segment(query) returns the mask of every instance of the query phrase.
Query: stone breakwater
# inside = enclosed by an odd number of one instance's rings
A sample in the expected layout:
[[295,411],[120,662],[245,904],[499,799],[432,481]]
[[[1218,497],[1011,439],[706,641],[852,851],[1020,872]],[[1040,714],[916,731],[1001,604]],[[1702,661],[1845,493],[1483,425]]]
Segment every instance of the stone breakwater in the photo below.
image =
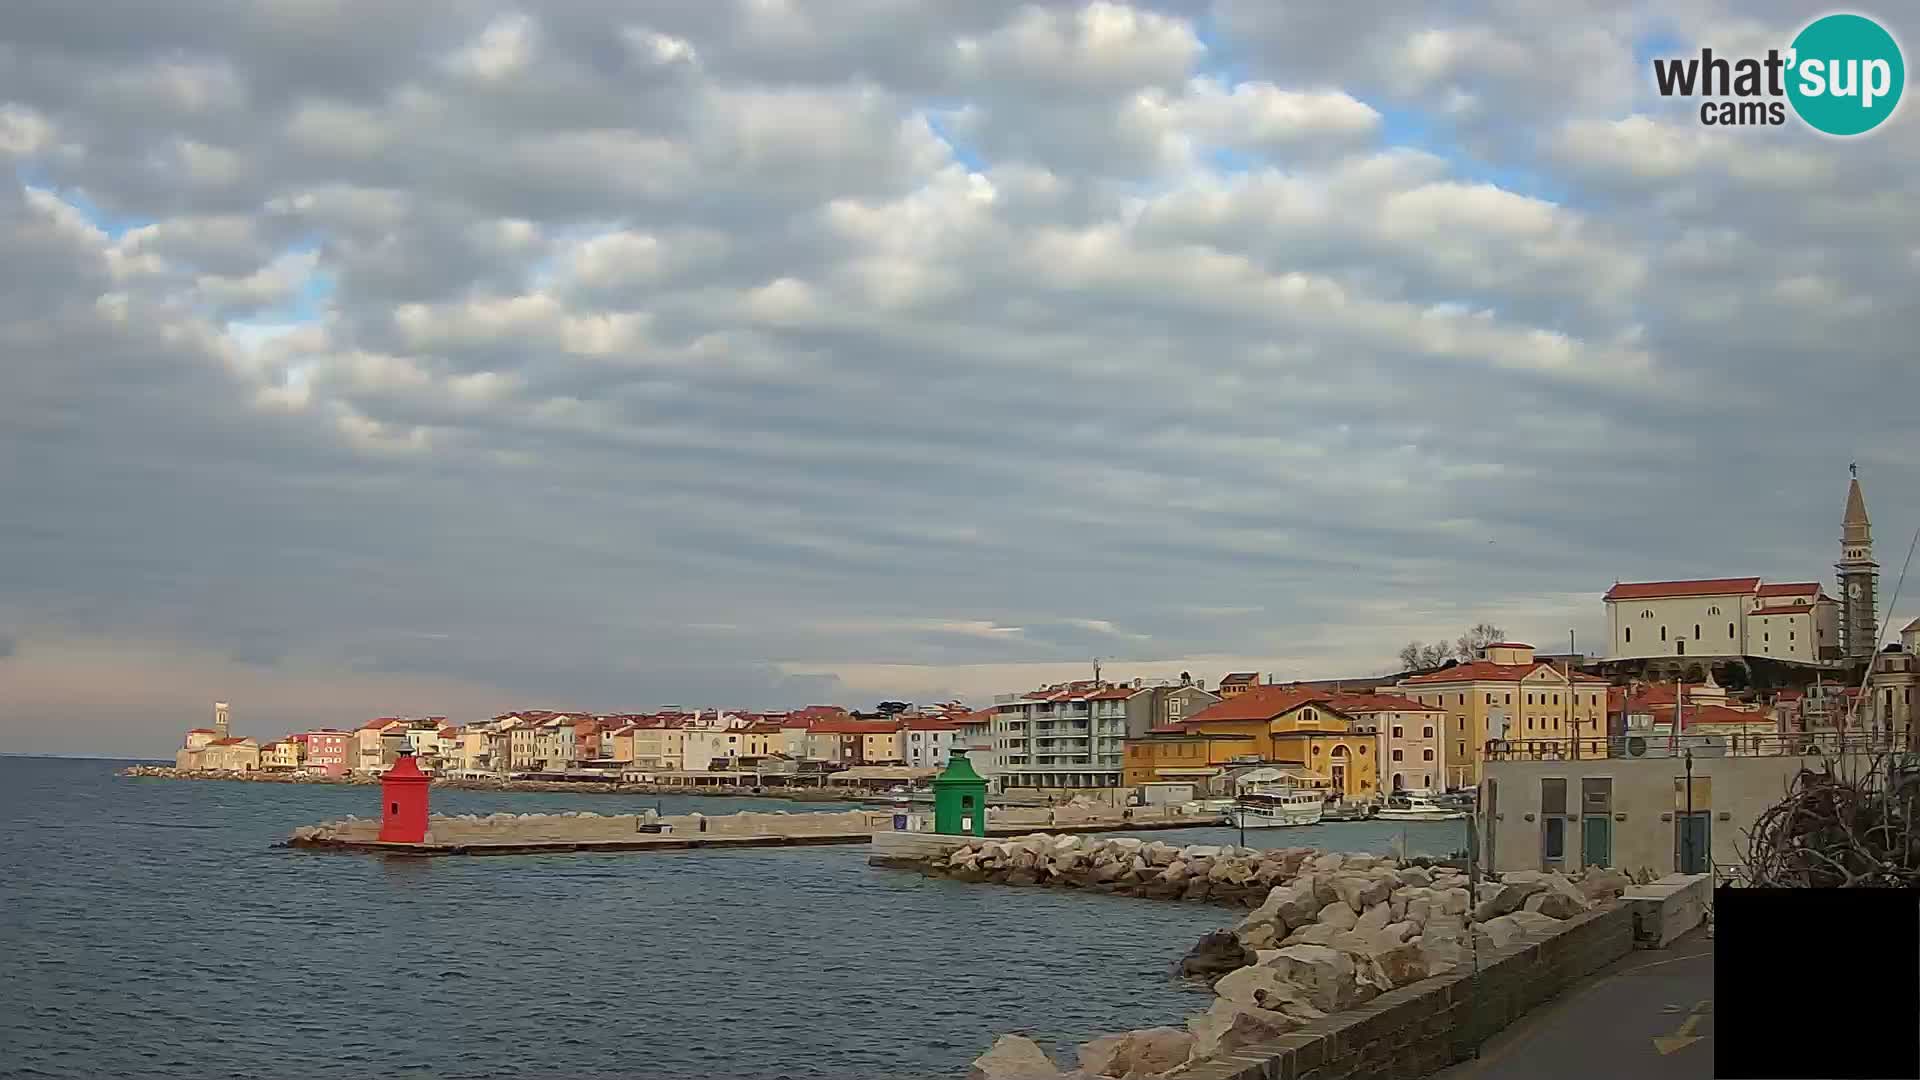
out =
[[[587,812],[527,814],[431,815],[424,847],[479,848],[501,846],[643,842],[657,836],[662,846],[689,838],[791,837],[796,838],[850,837],[864,842],[876,829],[891,828],[891,815],[868,811],[801,813],[747,812],[709,817],[698,814],[659,816],[650,810],[637,814],[609,815]],[[372,844],[378,841],[380,821],[350,817],[295,829],[288,838],[289,847],[321,847]],[[644,831],[649,826],[665,826],[669,831],[661,834]]]
[[1528,935],[1557,931],[1565,921],[1614,904],[1631,880],[1616,870],[1590,870],[1581,875],[1510,873],[1470,891],[1466,872],[1453,867],[1401,864],[1390,858],[1304,849],[1260,850],[1228,846],[1179,846],[1125,837],[1098,839],[1038,834],[1007,841],[972,841],[948,854],[919,860],[922,872],[959,880],[1074,888],[1152,898],[1218,902],[1253,908],[1233,928],[1208,935],[1181,962],[1181,974],[1210,979],[1216,996],[1211,1008],[1179,1027],[1159,1027],[1104,1036],[1079,1047],[1077,1069],[1063,1072],[1037,1045],[1018,1035],[1004,1036],[972,1064],[971,1080],[1038,1080],[1204,1076],[1202,1067],[1249,1045],[1273,1040],[1402,988],[1470,967],[1475,950],[1489,956]]
[[[745,797],[786,799],[801,802],[872,802],[875,793],[861,788],[845,789],[754,787],[730,785],[668,785],[603,781],[558,781],[449,778],[439,777],[431,781],[433,788],[454,790],[673,795],[740,798]],[[358,786],[379,786],[379,778],[358,775],[335,777],[254,771],[244,772],[221,770],[182,770],[167,766],[133,765],[119,771],[120,776],[186,780]]]

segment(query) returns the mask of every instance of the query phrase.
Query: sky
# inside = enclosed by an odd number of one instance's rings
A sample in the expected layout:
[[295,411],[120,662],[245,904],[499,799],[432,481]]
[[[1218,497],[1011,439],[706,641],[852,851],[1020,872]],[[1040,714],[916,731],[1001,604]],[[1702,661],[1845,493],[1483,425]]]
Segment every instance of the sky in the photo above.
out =
[[1889,593],[1920,515],[1920,312],[1920,125],[1908,105],[1871,136],[1838,141],[1802,127],[1714,129],[1652,92],[1651,56],[1783,46],[1823,5],[1746,0],[1013,3],[1006,0],[550,0],[251,0],[10,0],[0,66],[0,752],[165,754],[223,698],[243,735],[407,713],[472,719],[519,706],[607,710],[970,699],[1103,671],[1121,677],[1257,670],[1284,679],[1382,674],[1401,645],[1490,621],[1546,649],[1597,643],[1613,581],[1737,575],[1831,582],[1849,462],[1859,463]]

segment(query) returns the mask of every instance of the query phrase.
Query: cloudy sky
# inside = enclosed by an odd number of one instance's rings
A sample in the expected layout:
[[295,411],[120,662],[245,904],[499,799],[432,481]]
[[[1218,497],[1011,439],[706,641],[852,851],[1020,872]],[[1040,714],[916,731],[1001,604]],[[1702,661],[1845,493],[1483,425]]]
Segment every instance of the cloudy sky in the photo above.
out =
[[1383,672],[1400,644],[1486,619],[1548,647],[1599,636],[1602,593],[1613,580],[1746,574],[1830,580],[1849,461],[1859,461],[1885,564],[1895,572],[1920,515],[1920,314],[1920,127],[1909,106],[1871,137],[1832,141],[1803,128],[1714,130],[1651,95],[1650,56],[1783,45],[1821,5],[1782,2],[1010,2],[1006,0],[552,0],[519,8],[487,0],[9,0],[0,54],[0,633],[0,750],[165,753],[224,696],[244,734],[407,711],[471,717],[513,706],[779,705],[987,695],[1085,671],[1095,655],[1116,675],[1258,669],[1293,678]]

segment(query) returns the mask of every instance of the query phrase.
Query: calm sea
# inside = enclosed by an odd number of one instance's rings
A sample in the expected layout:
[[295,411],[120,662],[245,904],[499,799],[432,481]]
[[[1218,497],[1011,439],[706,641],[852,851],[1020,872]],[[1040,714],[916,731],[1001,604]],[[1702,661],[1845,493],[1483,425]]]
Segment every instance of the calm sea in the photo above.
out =
[[[864,847],[463,859],[412,859],[302,853],[272,847],[294,827],[352,813],[375,817],[378,797],[367,788],[117,778],[119,762],[0,756],[0,1077],[207,1077],[533,1077],[748,1080],[954,1077],[1001,1032],[1023,1032],[1071,1057],[1074,1044],[1102,1033],[1185,1020],[1209,999],[1167,973],[1197,936],[1236,917],[1216,907],[938,881],[867,867]],[[435,811],[637,810],[838,809],[775,801],[436,791]],[[1346,824],[1248,833],[1250,842],[1385,851],[1399,826]],[[1439,855],[1464,846],[1463,831],[1450,823],[1407,827],[1410,849]],[[1222,828],[1164,834],[1188,842],[1228,842],[1236,834]]]

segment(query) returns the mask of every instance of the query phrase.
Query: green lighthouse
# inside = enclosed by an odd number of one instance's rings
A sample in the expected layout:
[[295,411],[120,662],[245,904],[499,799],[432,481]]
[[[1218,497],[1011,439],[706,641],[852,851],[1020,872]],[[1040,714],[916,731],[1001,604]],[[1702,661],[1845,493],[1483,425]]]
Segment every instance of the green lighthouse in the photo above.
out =
[[986,836],[986,780],[976,773],[962,750],[954,750],[945,771],[931,782],[934,792],[934,832],[938,834]]

